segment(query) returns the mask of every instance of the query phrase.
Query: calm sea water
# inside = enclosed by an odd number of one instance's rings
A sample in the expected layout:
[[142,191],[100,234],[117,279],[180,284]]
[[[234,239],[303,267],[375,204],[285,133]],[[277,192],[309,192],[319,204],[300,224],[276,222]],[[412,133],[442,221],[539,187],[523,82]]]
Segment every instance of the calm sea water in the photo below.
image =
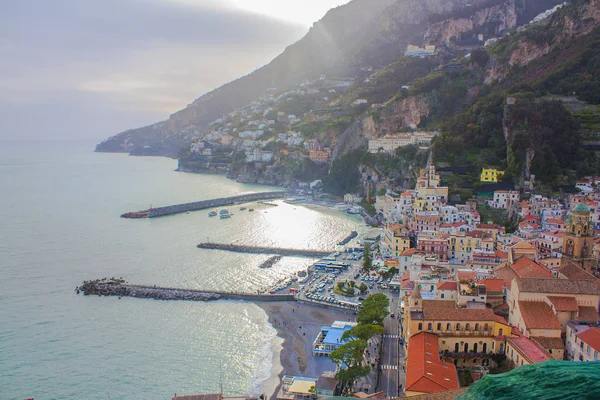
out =
[[274,188],[239,184],[220,176],[175,173],[176,161],[162,158],[138,158],[115,154],[95,154],[91,143],[67,142],[0,142],[0,400],[33,397],[37,399],[170,399],[174,394],[218,392],[221,369],[225,394],[259,394],[265,381],[271,374],[275,331],[268,323],[266,313],[251,303],[226,301],[195,303],[76,296],[74,290],[83,280],[117,276],[134,283],[213,289],[257,290],[308,266],[310,260],[287,258],[270,270],[257,268],[268,256],[252,256],[200,250],[194,246],[204,240],[305,248],[331,248],[352,230],[361,230],[360,220],[329,209],[284,205],[275,208],[257,204],[254,214],[231,208],[235,216],[228,220],[210,219],[204,211],[150,220],[120,220],[120,213],[156,206],[268,190]]

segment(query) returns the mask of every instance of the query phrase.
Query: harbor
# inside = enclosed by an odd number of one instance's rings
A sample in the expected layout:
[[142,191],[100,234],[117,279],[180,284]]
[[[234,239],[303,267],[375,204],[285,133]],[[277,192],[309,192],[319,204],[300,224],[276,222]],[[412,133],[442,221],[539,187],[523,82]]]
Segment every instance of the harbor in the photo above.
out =
[[123,213],[120,218],[133,219],[154,218],[183,213],[201,210],[218,207],[242,204],[258,201],[262,201],[282,199],[286,197],[286,191],[278,191],[274,192],[265,192],[248,194],[237,196],[220,198],[180,204],[154,208],[152,207],[146,210]]
[[304,249],[291,249],[270,247],[248,246],[244,245],[224,244],[205,242],[207,243],[200,243],[197,247],[201,249],[217,250],[233,252],[239,253],[258,254],[276,255],[283,256],[296,257],[319,258],[325,257],[335,252],[332,250],[327,250],[323,251]]

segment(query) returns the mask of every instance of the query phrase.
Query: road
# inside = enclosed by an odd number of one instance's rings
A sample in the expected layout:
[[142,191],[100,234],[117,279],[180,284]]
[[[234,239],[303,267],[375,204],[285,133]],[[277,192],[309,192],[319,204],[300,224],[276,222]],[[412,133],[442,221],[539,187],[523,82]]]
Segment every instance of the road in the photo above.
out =
[[[387,397],[399,397],[400,373],[399,368],[401,368],[400,363],[400,335],[398,321],[397,317],[388,316],[384,322],[384,331],[382,343],[383,350],[378,390],[386,393]],[[390,304],[390,308],[394,313],[397,308],[397,299],[391,299]]]

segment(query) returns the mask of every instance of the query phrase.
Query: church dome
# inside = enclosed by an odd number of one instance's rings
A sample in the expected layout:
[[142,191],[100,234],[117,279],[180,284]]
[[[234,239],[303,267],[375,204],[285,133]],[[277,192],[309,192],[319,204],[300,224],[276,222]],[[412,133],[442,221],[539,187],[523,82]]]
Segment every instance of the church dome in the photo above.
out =
[[580,203],[572,209],[572,212],[585,213],[590,213],[590,209],[584,204],[582,203]]

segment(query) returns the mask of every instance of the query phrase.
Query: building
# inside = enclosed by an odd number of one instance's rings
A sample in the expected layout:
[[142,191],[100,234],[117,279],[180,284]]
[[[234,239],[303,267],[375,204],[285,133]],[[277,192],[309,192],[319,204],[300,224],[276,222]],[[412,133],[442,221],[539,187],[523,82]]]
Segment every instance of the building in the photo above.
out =
[[570,321],[567,323],[566,342],[566,351],[567,359],[577,361],[599,361],[600,343],[600,330],[597,321],[586,322],[584,321]]
[[571,216],[567,219],[566,232],[563,241],[563,249],[562,253],[563,259],[573,262],[589,272],[598,267],[598,260],[594,258],[593,254],[594,240],[594,226],[590,219],[590,210],[585,204],[581,203],[572,209]]
[[408,133],[402,133],[394,135],[387,135],[381,138],[374,139],[370,139],[368,143],[368,151],[371,153],[377,153],[383,151],[389,153],[394,153],[398,148],[411,145],[420,146],[430,146],[432,139],[441,132],[410,132]]
[[504,171],[500,171],[495,169],[483,169],[480,178],[481,182],[493,183],[497,183],[504,173]]
[[439,353],[438,336],[432,333],[424,332],[420,332],[408,338],[408,350],[406,364],[406,379],[405,392],[407,397],[424,394],[441,392],[458,389],[459,385],[456,366],[451,363],[440,360]]
[[330,148],[325,148],[319,147],[318,149],[312,150],[309,151],[309,156],[310,160],[316,163],[325,163],[329,162],[332,153]]
[[488,202],[491,207],[497,209],[508,209],[513,206],[520,202],[520,196],[519,191],[507,190],[499,190],[494,192],[493,200]]
[[437,260],[444,262],[448,260],[448,243],[445,239],[439,238],[423,238],[419,237],[417,248],[420,251],[426,254],[435,256]]
[[342,338],[343,334],[357,325],[357,322],[336,321],[330,326],[323,326],[317,337],[313,343],[313,356],[327,356],[346,342]]
[[316,379],[303,377],[286,376],[282,377],[281,387],[276,397],[279,400],[317,400],[316,389]]
[[456,300],[423,300],[418,286],[416,286],[410,296],[404,300],[408,307],[404,314],[403,329],[404,337],[411,337],[420,332],[427,332],[437,335],[442,340],[439,345],[439,350],[443,352],[442,357],[458,366],[473,367],[479,365],[488,366],[493,362],[492,355],[505,352],[505,337],[511,335],[511,328],[507,322],[494,314],[493,310],[488,308],[456,308]]
[[337,384],[337,380],[335,377],[335,372],[327,371],[322,374],[316,382],[316,394],[318,399],[323,399],[328,398],[334,396],[336,390]]
[[506,357],[513,362],[516,367],[550,360],[552,357],[549,353],[538,345],[538,344],[526,337],[519,337],[507,338]]
[[598,307],[600,299],[600,290],[596,282],[589,280],[579,280],[548,278],[515,278],[511,285],[510,295],[507,300],[508,306],[510,307],[509,322],[519,330],[524,336],[534,340],[556,359],[562,359],[564,351],[564,345],[561,338],[566,331],[568,322],[575,320],[581,321],[598,320]]
[[393,225],[387,225],[384,230],[384,242],[388,247],[392,256],[396,257],[400,257],[406,250],[410,249],[410,245],[411,243],[409,233],[401,226],[403,225],[395,224]]
[[350,204],[357,204],[361,203],[362,199],[358,194],[351,194],[349,193],[344,195],[344,202]]

